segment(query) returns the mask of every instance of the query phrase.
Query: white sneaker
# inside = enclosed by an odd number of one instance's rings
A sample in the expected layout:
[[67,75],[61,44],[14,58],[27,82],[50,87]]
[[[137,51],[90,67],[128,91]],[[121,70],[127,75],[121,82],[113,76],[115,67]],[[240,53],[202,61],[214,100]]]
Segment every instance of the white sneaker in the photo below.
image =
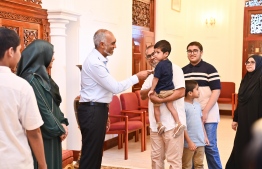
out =
[[175,137],[175,138],[182,134],[185,129],[185,125],[184,125],[180,123],[178,124],[177,124],[174,130],[174,134],[173,137]]

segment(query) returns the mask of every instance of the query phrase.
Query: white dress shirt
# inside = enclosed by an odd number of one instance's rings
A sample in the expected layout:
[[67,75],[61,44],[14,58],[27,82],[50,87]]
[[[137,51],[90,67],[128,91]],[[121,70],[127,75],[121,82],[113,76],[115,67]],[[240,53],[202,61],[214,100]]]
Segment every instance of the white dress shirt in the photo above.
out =
[[37,103],[34,92],[32,88],[28,82],[20,77],[11,72],[10,68],[4,66],[0,66],[0,131],[0,153],[2,156],[0,162],[0,168],[9,169],[33,169],[33,160],[31,148],[30,148],[26,134],[26,130],[33,130],[39,128],[43,123],[43,121],[38,108]]
[[80,102],[92,102],[111,103],[113,94],[116,94],[128,89],[129,88],[133,85],[139,82],[138,77],[134,75],[127,79],[120,82],[117,82],[109,73],[109,71],[106,66],[106,62],[109,60],[103,56],[100,52],[95,49],[92,50],[92,51],[87,57],[84,62],[82,66],[81,77],[81,85],[80,98]]

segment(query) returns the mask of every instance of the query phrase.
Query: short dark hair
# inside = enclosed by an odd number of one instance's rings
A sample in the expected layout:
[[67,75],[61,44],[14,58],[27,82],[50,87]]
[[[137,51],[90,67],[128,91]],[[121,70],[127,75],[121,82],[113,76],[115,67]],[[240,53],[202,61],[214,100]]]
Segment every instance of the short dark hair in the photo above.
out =
[[161,50],[163,53],[168,52],[170,56],[171,50],[171,46],[169,42],[165,40],[161,40],[157,42],[154,46],[155,50],[157,48]]
[[196,41],[194,41],[190,43],[187,45],[187,49],[188,51],[188,47],[191,46],[196,46],[201,50],[199,51],[203,51],[203,47],[202,44]]
[[17,47],[20,45],[20,39],[18,35],[15,31],[8,29],[4,27],[0,27],[0,60],[3,59],[4,55],[6,51],[7,50],[11,47],[13,47],[14,51],[16,52]]
[[186,87],[185,92],[185,96],[187,96],[188,92],[193,92],[193,90],[197,85],[198,84],[197,81],[193,80],[186,80],[185,83],[185,89]]

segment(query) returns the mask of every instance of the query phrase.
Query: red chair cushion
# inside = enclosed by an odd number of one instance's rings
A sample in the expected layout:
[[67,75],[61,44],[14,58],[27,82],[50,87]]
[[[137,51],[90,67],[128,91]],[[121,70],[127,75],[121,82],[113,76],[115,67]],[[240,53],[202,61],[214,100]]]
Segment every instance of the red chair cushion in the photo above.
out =
[[232,99],[230,98],[219,98],[218,101],[220,103],[230,103],[231,105]]
[[67,166],[68,164],[72,164],[73,162],[73,151],[71,150],[62,150],[62,166],[63,168]]
[[[125,123],[124,121],[122,122],[117,122],[110,125],[110,131],[121,130],[125,130]],[[137,130],[135,129],[139,128],[143,126],[143,123],[139,121],[128,121],[128,130]]]

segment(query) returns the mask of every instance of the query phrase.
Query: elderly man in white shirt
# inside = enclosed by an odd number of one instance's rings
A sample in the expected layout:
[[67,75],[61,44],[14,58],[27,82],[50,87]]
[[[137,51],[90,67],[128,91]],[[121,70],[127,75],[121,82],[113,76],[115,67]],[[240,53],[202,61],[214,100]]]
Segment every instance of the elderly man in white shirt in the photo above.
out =
[[81,81],[80,102],[78,110],[78,116],[79,124],[82,136],[82,152],[80,160],[79,169],[100,169],[101,165],[103,146],[106,130],[107,121],[108,117],[108,105],[112,100],[112,96],[125,90],[129,88],[133,85],[139,82],[139,80],[145,80],[152,71],[142,71],[136,74],[125,80],[118,82],[111,76],[108,69],[106,65],[108,61],[107,56],[112,55],[114,50],[116,47],[116,40],[113,34],[109,31],[104,29],[99,29],[94,35],[94,41],[95,47],[92,51],[87,57],[82,66],[81,77]]

